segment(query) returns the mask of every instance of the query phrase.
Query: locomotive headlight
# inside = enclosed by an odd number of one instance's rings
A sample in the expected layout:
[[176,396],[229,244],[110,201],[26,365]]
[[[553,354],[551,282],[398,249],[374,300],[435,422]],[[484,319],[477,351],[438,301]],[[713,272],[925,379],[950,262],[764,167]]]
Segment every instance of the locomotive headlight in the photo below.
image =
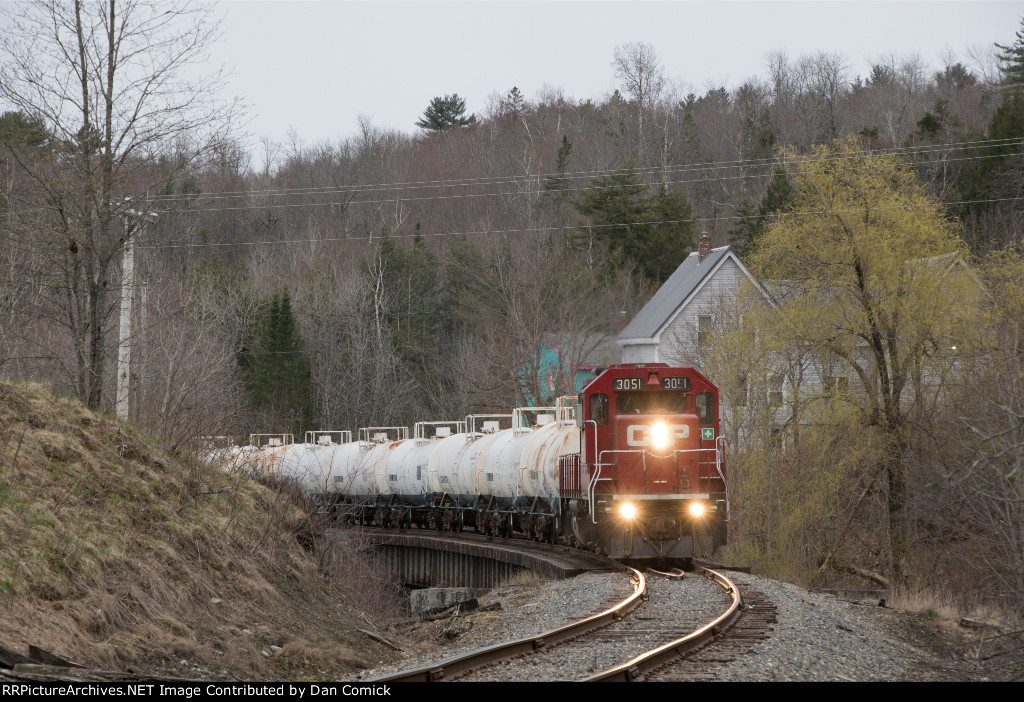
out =
[[691,515],[696,518],[702,517],[705,513],[705,507],[702,503],[698,502],[692,502],[689,507],[689,511]]
[[667,425],[663,422],[657,422],[652,426],[651,438],[652,444],[655,449],[664,449],[669,446],[670,440],[669,431]]
[[634,505],[628,502],[621,505],[619,509],[620,515],[624,518],[628,520],[632,520],[636,515],[636,509]]

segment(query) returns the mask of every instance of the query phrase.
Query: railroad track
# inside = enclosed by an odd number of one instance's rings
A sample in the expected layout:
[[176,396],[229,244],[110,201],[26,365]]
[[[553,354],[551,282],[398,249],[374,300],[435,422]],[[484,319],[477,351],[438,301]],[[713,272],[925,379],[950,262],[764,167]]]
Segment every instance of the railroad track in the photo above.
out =
[[662,665],[652,667],[645,676],[645,680],[656,681],[691,682],[714,681],[725,666],[751,651],[757,643],[768,638],[777,620],[777,607],[761,592],[747,585],[743,589],[740,615],[730,628],[701,647],[697,647],[674,660],[668,660]]
[[427,682],[453,680],[469,672],[490,664],[543,650],[560,644],[605,626],[625,616],[642,602],[647,593],[647,580],[640,571],[630,568],[629,572],[633,583],[633,592],[626,598],[608,610],[539,635],[480,649],[473,652],[446,660],[436,664],[373,679],[366,682]]
[[[725,629],[741,615],[741,605],[738,590],[727,577],[700,566],[689,575],[652,573],[650,578],[630,568],[635,590],[630,596],[605,612],[541,635],[486,648],[436,664],[380,678],[374,681],[445,681],[454,679],[476,681],[521,680],[643,680],[653,670],[667,668],[689,652],[701,648],[722,635]],[[615,659],[626,662],[615,665]]]
[[651,673],[671,665],[710,644],[721,637],[740,617],[744,606],[739,590],[731,580],[719,572],[697,564],[694,571],[723,589],[730,599],[729,605],[705,624],[675,639],[643,652],[627,661],[584,679],[587,682],[641,681],[650,679]]

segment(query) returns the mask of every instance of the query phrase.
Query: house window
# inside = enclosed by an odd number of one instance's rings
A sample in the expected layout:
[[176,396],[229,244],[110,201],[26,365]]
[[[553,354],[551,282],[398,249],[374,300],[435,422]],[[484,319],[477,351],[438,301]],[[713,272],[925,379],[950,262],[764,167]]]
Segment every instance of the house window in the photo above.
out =
[[707,346],[709,342],[712,329],[712,316],[708,315],[699,315],[697,319],[697,342],[698,348],[703,348]]
[[781,406],[783,403],[783,398],[784,374],[771,374],[768,378],[768,400],[770,406]]

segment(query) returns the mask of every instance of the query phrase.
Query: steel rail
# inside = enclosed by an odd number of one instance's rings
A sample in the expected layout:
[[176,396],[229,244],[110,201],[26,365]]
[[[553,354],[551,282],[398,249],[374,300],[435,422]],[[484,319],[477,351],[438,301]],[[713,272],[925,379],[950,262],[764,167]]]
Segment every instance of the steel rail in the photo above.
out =
[[720,584],[732,597],[732,603],[726,611],[712,622],[681,638],[644,653],[623,664],[613,667],[584,680],[582,682],[611,681],[631,682],[643,680],[646,673],[676,659],[697,648],[701,647],[729,628],[739,616],[742,603],[739,591],[733,582],[723,575],[710,569],[698,566],[703,575]]
[[641,572],[633,568],[628,568],[634,583],[634,591],[629,597],[608,610],[540,635],[481,649],[431,665],[386,676],[374,678],[364,682],[430,682],[451,680],[468,671],[496,662],[543,649],[608,625],[636,607],[646,595],[647,589],[646,579]]

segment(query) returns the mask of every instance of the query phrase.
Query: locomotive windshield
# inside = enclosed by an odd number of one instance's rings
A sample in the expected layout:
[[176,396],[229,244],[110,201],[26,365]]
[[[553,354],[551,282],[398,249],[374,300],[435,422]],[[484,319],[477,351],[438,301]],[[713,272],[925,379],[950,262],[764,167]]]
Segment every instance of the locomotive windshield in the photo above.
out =
[[689,393],[628,393],[624,392],[616,395],[615,408],[617,414],[681,414],[686,412],[689,404]]

